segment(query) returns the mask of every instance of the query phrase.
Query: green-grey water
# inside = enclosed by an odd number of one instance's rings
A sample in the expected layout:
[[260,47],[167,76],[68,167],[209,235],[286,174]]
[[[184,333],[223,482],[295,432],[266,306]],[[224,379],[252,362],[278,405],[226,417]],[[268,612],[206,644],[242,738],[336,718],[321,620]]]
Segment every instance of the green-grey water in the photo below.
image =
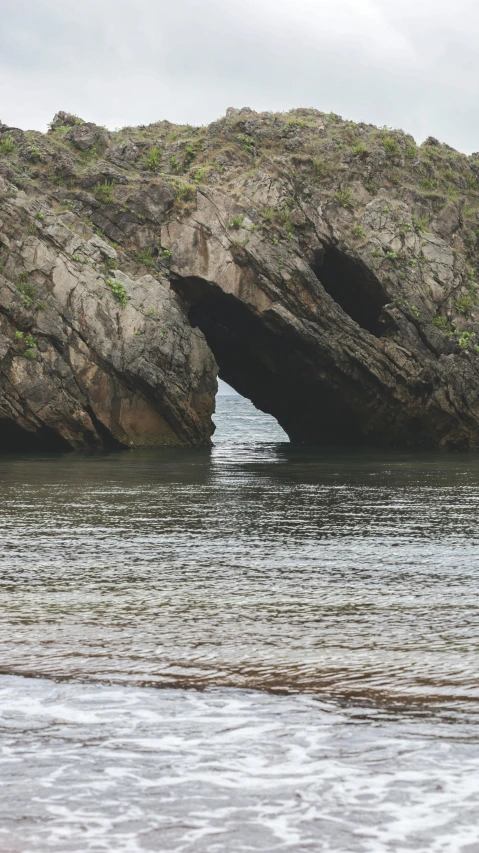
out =
[[4,787],[0,807],[0,851],[229,851],[428,851],[464,853],[479,851],[477,812],[479,804],[479,591],[479,457],[472,455],[416,454],[292,448],[277,425],[239,397],[218,397],[216,447],[208,450],[135,451],[120,455],[0,456],[1,537],[0,710],[0,772]]

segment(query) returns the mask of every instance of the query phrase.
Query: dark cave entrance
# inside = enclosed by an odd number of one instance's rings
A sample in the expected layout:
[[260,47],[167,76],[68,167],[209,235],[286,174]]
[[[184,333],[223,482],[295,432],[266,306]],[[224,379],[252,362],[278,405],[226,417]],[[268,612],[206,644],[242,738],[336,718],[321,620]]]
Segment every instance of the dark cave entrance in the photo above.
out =
[[71,447],[67,441],[53,431],[47,428],[43,428],[35,434],[27,430],[23,429],[13,422],[8,420],[0,420],[1,453],[20,452],[66,452],[71,451]]
[[225,293],[217,284],[195,277],[172,280],[172,285],[187,305],[190,322],[202,331],[219,365],[219,376],[240,395],[250,400],[257,409],[274,417],[292,442],[316,444],[357,444],[362,442],[353,401],[330,381],[332,365],[328,364],[328,351],[318,352],[305,343],[302,333],[286,322],[280,327],[276,314],[273,327],[269,327],[267,314],[261,317],[235,296]]
[[273,416],[278,420],[278,402],[282,395],[284,378],[288,371],[288,347],[238,299],[223,292],[218,286],[200,279],[190,278],[175,283],[175,289],[182,294],[189,305],[189,318],[192,325],[201,329],[219,365],[219,378],[236,391],[241,396],[250,400],[256,408]]
[[380,338],[381,332],[380,316],[383,307],[389,300],[379,281],[361,260],[352,258],[333,246],[328,246],[325,250],[318,251],[311,267],[316,276],[320,281],[326,291],[357,324],[375,336]]

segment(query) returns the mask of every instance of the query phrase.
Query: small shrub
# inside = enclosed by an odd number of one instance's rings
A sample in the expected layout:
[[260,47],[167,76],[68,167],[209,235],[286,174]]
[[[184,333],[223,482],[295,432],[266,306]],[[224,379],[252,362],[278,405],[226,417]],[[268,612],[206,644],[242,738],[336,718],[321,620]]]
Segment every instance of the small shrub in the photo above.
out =
[[34,338],[30,333],[25,336],[25,344],[26,348],[30,349],[35,347],[37,342],[35,338]]
[[412,219],[414,230],[418,233],[427,233],[428,229],[428,217],[421,217],[413,216]]
[[128,299],[128,295],[126,290],[124,286],[121,282],[115,280],[107,279],[106,282],[110,288],[114,298],[120,303],[121,307],[125,307],[127,303]]
[[442,315],[439,314],[431,319],[431,324],[435,327],[443,331],[446,331],[448,326],[446,318]]
[[187,167],[190,164],[196,156],[197,152],[195,145],[192,143],[187,143],[185,150],[185,157],[184,162]]
[[161,251],[161,255],[162,259],[166,261],[170,260],[172,256],[172,252],[168,249],[162,249]]
[[95,195],[98,199],[104,203],[110,203],[113,199],[113,191],[114,183],[111,181],[106,181],[102,184],[98,185],[95,189]]
[[435,179],[427,177],[420,181],[420,185],[424,190],[429,191],[436,190],[438,187],[438,181]]
[[0,154],[4,155],[8,155],[15,151],[16,147],[15,142],[11,133],[7,133],[0,141]]
[[182,202],[186,202],[194,198],[196,193],[195,187],[189,184],[183,184],[178,188],[177,195],[177,201]]
[[157,147],[153,147],[142,157],[142,165],[147,169],[151,171],[155,171],[159,167],[162,155],[162,150]]
[[354,205],[350,190],[346,188],[347,189],[339,189],[335,194],[333,198],[334,202],[340,206],[347,209],[353,209]]
[[268,207],[264,209],[262,213],[262,217],[265,222],[270,222],[274,219],[275,212],[273,207]]
[[475,304],[474,298],[470,295],[464,296],[454,300],[455,307],[460,313],[469,314],[473,308]]
[[237,138],[241,146],[241,148],[251,154],[255,154],[254,153],[255,148],[253,140],[248,137],[244,135],[239,135]]
[[176,156],[172,155],[169,160],[170,165],[173,170],[177,172],[180,171],[181,166]]
[[106,273],[110,272],[116,269],[118,265],[116,260],[113,258],[106,258],[104,262],[104,266],[105,270]]
[[405,155],[407,159],[413,159],[417,156],[418,150],[417,151],[417,146],[411,144],[406,147],[405,151]]
[[327,174],[327,167],[322,158],[320,157],[314,157],[313,160],[313,172],[315,179],[320,180],[318,179],[324,178]]
[[391,136],[387,136],[387,137],[383,139],[383,146],[385,150],[389,156],[400,156],[401,152],[398,142]]
[[155,260],[152,254],[152,250],[149,248],[145,248],[136,254],[136,258],[139,263],[143,265],[152,268],[156,267]]
[[206,172],[205,168],[198,168],[193,176],[193,180],[195,184],[198,184],[203,182],[205,178],[206,174]]
[[369,153],[368,149],[363,143],[359,143],[351,147],[351,154],[358,156],[363,160]]
[[462,331],[455,329],[454,333],[458,338],[458,345],[463,349],[467,349],[470,342],[471,342],[476,338],[476,334],[473,332]]
[[228,226],[230,228],[235,229],[239,229],[242,227],[244,219],[244,215],[242,214],[238,214],[238,215],[234,217],[229,221]]
[[14,339],[18,340],[22,340],[24,336],[24,333],[20,331],[15,331],[14,335]]
[[367,236],[361,226],[357,225],[352,230],[352,234],[357,238],[363,239]]
[[31,162],[38,162],[41,158],[41,152],[37,145],[31,145],[28,149],[28,157]]
[[17,284],[17,288],[23,297],[23,302],[25,309],[30,307],[35,296],[36,291],[34,286],[27,281],[28,277],[28,273],[22,273]]
[[35,350],[31,348],[27,348],[24,353],[24,357],[30,360],[34,360],[35,359],[37,354]]

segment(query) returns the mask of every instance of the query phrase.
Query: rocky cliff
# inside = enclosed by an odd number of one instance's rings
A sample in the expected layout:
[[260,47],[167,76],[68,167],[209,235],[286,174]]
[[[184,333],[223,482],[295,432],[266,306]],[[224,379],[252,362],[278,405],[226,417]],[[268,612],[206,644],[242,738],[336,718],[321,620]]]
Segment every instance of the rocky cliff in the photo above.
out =
[[85,448],[160,444],[209,445],[217,374],[278,420],[293,440],[479,449],[479,311],[478,307],[479,155],[468,157],[431,138],[420,146],[401,131],[344,121],[338,116],[311,110],[261,114],[236,109],[208,127],[175,126],[165,121],[148,126],[110,131],[63,112],[56,115],[47,135],[0,126],[0,450],[18,447]]

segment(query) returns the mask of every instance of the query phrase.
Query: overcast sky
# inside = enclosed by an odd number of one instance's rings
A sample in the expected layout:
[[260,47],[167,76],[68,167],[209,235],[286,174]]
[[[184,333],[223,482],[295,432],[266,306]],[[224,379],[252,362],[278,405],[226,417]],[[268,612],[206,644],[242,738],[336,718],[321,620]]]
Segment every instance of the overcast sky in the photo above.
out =
[[430,133],[466,152],[479,150],[479,129],[476,115],[479,83],[479,51],[476,43],[479,30],[479,2],[473,0],[326,0],[134,0],[0,0],[0,119],[13,126],[42,129],[60,108],[113,128],[129,124],[145,124],[165,118],[175,122],[203,124],[222,116],[228,106],[249,106],[258,110],[285,110],[303,105],[336,112],[347,118],[405,128],[421,141]]

